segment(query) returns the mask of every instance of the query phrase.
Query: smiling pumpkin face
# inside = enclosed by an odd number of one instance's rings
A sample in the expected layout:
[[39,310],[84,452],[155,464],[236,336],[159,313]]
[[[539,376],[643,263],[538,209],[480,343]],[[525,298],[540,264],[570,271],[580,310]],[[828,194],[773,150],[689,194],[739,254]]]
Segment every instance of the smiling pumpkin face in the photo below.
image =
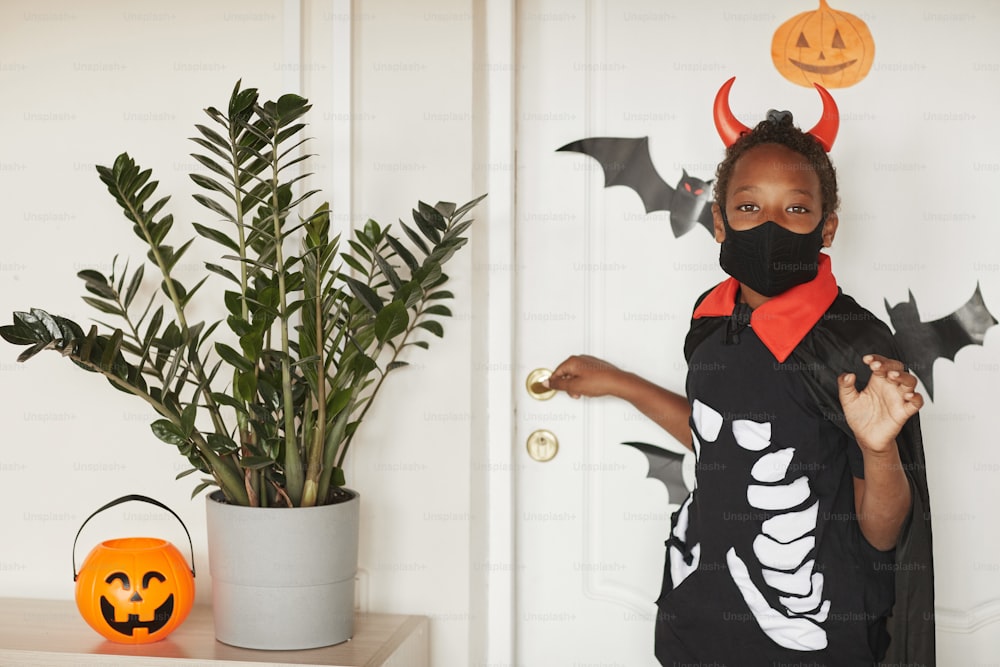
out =
[[76,601],[82,616],[90,626],[107,639],[120,643],[147,643],[163,639],[185,619],[193,606],[194,592],[193,577],[183,557],[171,543],[153,538],[126,538],[106,541],[95,547],[81,566],[76,585]]
[[851,86],[863,79],[871,69],[875,52],[874,41],[866,24],[855,15],[831,9],[825,0],[821,0],[818,10],[800,13],[784,23],[776,30],[772,42],[772,59],[777,69],[786,79],[801,86],[810,87],[817,83],[827,88],[841,88]]

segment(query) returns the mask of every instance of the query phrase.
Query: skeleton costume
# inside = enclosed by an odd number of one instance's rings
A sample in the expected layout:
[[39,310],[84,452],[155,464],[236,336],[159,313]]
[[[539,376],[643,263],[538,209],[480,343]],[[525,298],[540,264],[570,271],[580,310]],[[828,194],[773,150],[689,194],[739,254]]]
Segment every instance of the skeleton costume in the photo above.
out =
[[[684,349],[689,368],[686,385],[696,462],[696,486],[672,518],[656,625],[656,656],[665,667],[691,664],[736,667],[808,666],[813,667],[851,667],[906,664],[934,667],[933,577],[929,503],[919,419],[915,414],[897,435],[897,448],[911,487],[912,507],[894,551],[880,552],[862,536],[855,509],[853,478],[864,478],[863,456],[841,409],[837,379],[843,373],[855,373],[860,388],[869,382],[870,372],[861,357],[870,353],[900,359],[888,327],[838,289],[828,256],[819,252],[815,272],[752,310],[739,299],[740,281],[731,277],[702,296],[696,305]],[[716,125],[728,146],[746,128],[733,119],[727,102],[730,79],[716,98]],[[837,127],[819,127],[821,144],[829,151]]]
[[[696,487],[672,519],[656,632],[657,655],[664,665],[713,662],[732,667],[767,666],[784,663],[834,667],[874,664],[891,645],[886,661],[933,665],[933,592],[927,494],[917,416],[913,417],[897,440],[913,492],[913,510],[896,552],[878,552],[861,535],[855,514],[852,477],[864,477],[862,455],[842,415],[835,379],[843,372],[856,372],[862,385],[870,376],[860,357],[870,352],[896,358],[888,328],[837,288],[827,255],[821,255],[818,277],[769,301],[751,313],[737,301],[739,283],[731,278],[700,298],[684,348],[689,366],[687,386],[697,463]],[[887,615],[894,613],[887,633]]]

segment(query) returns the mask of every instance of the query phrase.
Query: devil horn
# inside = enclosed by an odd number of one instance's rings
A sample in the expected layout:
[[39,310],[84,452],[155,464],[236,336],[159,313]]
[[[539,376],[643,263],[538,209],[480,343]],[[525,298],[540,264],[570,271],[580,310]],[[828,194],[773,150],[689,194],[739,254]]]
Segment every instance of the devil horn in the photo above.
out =
[[715,98],[714,107],[714,119],[717,130],[725,146],[731,146],[744,132],[749,132],[750,128],[739,121],[733,114],[729,104],[729,93],[736,77],[732,77],[722,85]]
[[826,152],[830,151],[839,130],[839,110],[833,97],[825,88],[818,84],[814,84],[823,101],[823,111],[820,120],[808,133],[818,140]]

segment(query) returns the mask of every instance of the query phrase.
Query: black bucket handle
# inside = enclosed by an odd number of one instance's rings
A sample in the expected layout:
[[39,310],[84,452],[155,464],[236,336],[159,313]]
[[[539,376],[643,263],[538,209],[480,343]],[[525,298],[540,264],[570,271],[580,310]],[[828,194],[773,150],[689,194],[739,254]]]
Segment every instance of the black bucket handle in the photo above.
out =
[[73,582],[77,581],[78,575],[75,557],[78,538],[86,524],[95,516],[99,513],[125,502],[132,501],[143,501],[154,505],[165,510],[175,517],[181,525],[187,535],[191,556],[190,570],[193,578],[195,574],[193,544],[190,534],[186,526],[179,516],[171,509],[161,502],[149,497],[138,494],[129,494],[118,498],[109,502],[92,513],[83,523],[80,527],[74,539],[73,546],[72,560],[73,564]]

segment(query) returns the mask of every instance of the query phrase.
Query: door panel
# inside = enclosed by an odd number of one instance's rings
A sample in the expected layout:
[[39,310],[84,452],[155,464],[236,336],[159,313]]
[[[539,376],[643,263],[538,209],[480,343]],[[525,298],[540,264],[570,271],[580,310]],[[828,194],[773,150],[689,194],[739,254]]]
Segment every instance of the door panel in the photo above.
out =
[[[670,114],[655,109],[679,108],[664,91],[651,91],[633,64],[606,58],[603,54],[624,49],[635,40],[636,19],[623,11],[590,2],[588,12],[578,3],[528,2],[519,7],[517,274],[519,374],[525,378],[534,367],[553,367],[571,353],[595,354],[677,390],[683,387],[684,365],[680,347],[692,301],[707,285],[719,279],[714,245],[706,229],[695,229],[679,239],[673,237],[666,211],[646,215],[636,193],[626,188],[603,189],[603,170],[592,157],[555,150],[570,141],[603,133],[638,137],[664,125]],[[518,396],[518,633],[519,665],[592,663],[653,665],[653,617],[661,579],[664,543],[673,506],[662,483],[646,477],[646,456],[620,442],[641,441],[683,451],[676,443],[628,405],[609,399],[574,401],[562,393],[546,401],[533,400],[525,390]],[[524,443],[535,429],[548,429],[559,439],[559,453],[546,464],[530,458]],[[680,179],[684,157],[659,156],[666,179]]]

